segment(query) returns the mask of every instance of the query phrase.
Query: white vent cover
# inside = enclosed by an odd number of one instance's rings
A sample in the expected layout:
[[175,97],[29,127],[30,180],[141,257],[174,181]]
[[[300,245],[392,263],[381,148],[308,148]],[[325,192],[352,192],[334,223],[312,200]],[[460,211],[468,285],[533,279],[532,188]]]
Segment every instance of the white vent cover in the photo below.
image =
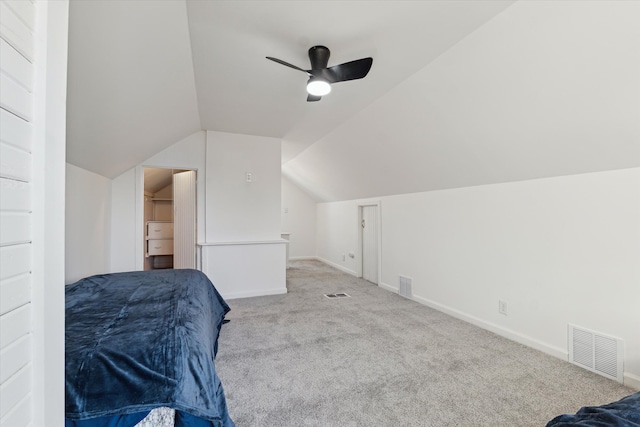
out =
[[568,329],[569,359],[570,362],[623,384],[623,341],[619,339],[601,334],[593,331],[570,324]]
[[412,298],[412,279],[408,277],[402,276],[400,274],[399,279],[399,289],[398,294],[406,298]]

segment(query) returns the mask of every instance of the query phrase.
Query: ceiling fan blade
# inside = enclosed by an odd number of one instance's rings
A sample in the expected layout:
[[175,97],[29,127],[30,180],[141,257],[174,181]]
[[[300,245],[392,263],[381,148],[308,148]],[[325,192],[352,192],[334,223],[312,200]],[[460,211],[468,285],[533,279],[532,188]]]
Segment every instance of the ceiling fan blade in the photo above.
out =
[[312,74],[306,70],[303,69],[294,65],[273,57],[265,57],[268,59],[278,63],[285,66],[298,70],[303,72],[309,76],[312,76]]
[[368,57],[333,66],[326,69],[324,71],[330,83],[359,79],[364,78],[368,73],[372,65],[373,59]]
[[307,98],[307,102],[312,102],[319,101],[321,100],[321,96],[317,96],[309,94]]

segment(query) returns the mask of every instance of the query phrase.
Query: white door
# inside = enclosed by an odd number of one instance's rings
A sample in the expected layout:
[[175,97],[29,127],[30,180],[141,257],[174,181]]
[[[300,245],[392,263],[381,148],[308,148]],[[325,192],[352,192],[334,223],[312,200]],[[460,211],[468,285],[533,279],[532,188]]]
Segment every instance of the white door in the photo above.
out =
[[374,205],[372,206],[361,206],[361,215],[362,239],[361,243],[362,263],[362,277],[366,280],[378,285],[378,207]]
[[196,171],[186,171],[173,174],[174,231],[173,268],[178,269],[191,268],[195,268],[196,264]]

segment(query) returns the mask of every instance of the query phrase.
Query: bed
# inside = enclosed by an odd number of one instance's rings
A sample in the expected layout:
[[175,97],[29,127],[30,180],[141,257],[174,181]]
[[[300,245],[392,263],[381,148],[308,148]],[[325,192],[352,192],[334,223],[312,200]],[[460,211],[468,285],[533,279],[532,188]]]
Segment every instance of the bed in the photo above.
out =
[[640,392],[639,392],[605,405],[597,406],[589,406],[581,408],[576,414],[564,414],[556,417],[547,424],[547,427],[562,427],[579,426],[602,427],[606,426],[625,427],[636,427],[640,426]]
[[186,427],[234,427],[233,422],[228,413],[224,391],[215,369],[215,358],[220,330],[229,307],[206,276],[198,270],[182,269],[107,274],[88,277],[66,287],[65,366],[66,386],[65,427],[119,427],[134,426],[156,408],[166,407],[175,410],[175,425]]

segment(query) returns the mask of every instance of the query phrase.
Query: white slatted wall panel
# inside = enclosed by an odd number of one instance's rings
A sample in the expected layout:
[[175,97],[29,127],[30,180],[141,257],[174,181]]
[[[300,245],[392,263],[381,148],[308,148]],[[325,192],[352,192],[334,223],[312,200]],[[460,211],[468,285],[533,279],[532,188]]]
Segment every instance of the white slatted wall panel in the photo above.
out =
[[32,124],[34,99],[33,92],[34,70],[34,38],[36,5],[30,1],[12,0],[0,0],[0,426],[23,426],[32,424],[32,330],[31,278],[32,262],[31,234],[32,230],[32,157],[31,152],[33,136]]
[[187,171],[173,174],[174,223],[174,268],[195,268],[196,262],[196,171]]

